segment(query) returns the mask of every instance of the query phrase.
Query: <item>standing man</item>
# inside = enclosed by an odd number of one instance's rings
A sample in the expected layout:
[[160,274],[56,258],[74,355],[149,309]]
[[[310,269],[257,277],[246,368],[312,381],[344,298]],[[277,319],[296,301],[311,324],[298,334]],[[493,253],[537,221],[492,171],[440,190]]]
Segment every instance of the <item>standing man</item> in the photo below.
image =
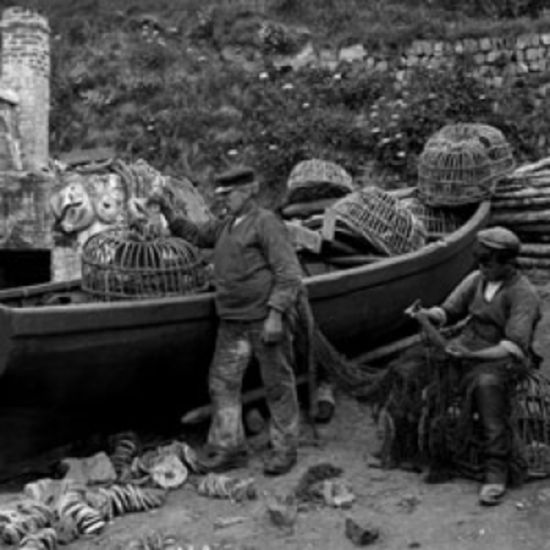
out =
[[246,465],[248,456],[242,423],[241,391],[243,376],[253,355],[258,361],[271,418],[270,431],[272,451],[264,463],[265,475],[280,475],[289,471],[296,463],[299,426],[299,409],[292,360],[292,339],[289,317],[302,287],[300,266],[283,224],[271,211],[259,207],[256,200],[259,186],[254,170],[240,166],[215,177],[216,192],[225,202],[227,218],[197,225],[182,217],[177,217],[163,196],[152,196],[149,202],[158,205],[172,233],[202,247],[214,247],[213,259],[216,309],[220,320],[215,351],[209,374],[209,386],[213,409],[207,448],[202,464],[205,470],[219,472]]

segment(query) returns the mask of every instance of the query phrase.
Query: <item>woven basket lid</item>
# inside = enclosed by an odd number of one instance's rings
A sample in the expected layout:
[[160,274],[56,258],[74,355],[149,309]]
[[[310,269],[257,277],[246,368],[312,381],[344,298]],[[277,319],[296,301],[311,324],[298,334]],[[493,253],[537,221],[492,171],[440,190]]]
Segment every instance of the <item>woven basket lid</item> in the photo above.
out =
[[439,136],[437,140],[437,147],[432,142],[420,155],[418,163],[418,192],[422,201],[431,206],[456,206],[476,203],[490,197],[494,190],[496,181],[486,149],[477,138],[465,139],[457,141]]
[[330,184],[335,187],[339,187],[348,192],[354,191],[354,187],[352,178],[345,169],[335,163],[318,159],[310,159],[299,163],[293,168],[288,179],[287,186],[288,191],[299,187],[310,186],[320,184]]
[[511,146],[505,136],[498,128],[482,123],[457,123],[444,126],[428,139],[425,146],[426,149],[439,147],[442,141],[448,140],[457,142],[463,140],[478,139],[485,148],[491,164],[491,169],[495,178],[501,178],[511,173],[515,169],[516,164]]
[[381,252],[388,255],[400,254],[416,250],[426,243],[426,231],[421,221],[404,205],[399,200],[388,193],[374,186],[369,186],[350,194],[337,201],[330,209],[330,215],[335,216],[336,220],[371,243]]

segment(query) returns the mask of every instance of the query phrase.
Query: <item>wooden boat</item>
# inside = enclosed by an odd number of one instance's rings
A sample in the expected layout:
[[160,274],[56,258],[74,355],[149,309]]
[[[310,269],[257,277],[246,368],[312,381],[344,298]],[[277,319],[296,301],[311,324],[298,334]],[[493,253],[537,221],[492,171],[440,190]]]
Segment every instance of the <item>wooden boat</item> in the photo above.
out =
[[[93,432],[112,431],[140,423],[159,429],[170,419],[177,423],[182,413],[207,401],[207,370],[213,351],[216,328],[212,293],[151,300],[104,303],[78,303],[79,283],[51,283],[0,291],[0,473],[8,470],[20,461],[52,447]],[[360,266],[308,277],[306,283],[315,318],[326,336],[338,349],[349,356],[378,345],[406,327],[403,311],[417,297],[428,305],[440,302],[472,266],[471,251],[476,232],[487,222],[490,206],[485,202],[479,204],[460,228],[417,251]]]

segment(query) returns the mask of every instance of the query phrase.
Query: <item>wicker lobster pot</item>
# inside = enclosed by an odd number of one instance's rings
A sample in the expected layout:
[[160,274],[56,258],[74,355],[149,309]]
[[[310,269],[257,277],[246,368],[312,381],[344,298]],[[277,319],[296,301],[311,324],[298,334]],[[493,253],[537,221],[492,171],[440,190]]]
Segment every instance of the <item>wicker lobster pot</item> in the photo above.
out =
[[340,223],[369,242],[378,250],[387,255],[396,255],[416,250],[424,245],[426,241],[426,231],[421,221],[405,206],[396,198],[376,187],[370,186],[350,194],[336,202],[329,210],[326,215],[333,216],[336,222]]
[[492,173],[496,181],[509,174],[515,169],[516,165],[511,146],[501,131],[494,127],[486,124],[476,123],[458,123],[444,126],[427,141],[425,148],[439,147],[442,140],[448,140],[457,142],[470,139],[478,139],[485,148],[490,161]]
[[341,197],[351,192],[355,189],[352,178],[345,169],[335,163],[330,162],[318,159],[310,159],[299,163],[293,168],[287,182],[287,203],[306,202],[320,199]]
[[425,147],[419,158],[418,169],[418,190],[421,201],[430,206],[457,206],[475,203],[490,197],[494,190],[495,182],[490,161],[485,148],[478,139],[466,139],[459,141],[439,138],[437,147],[432,143],[429,147]]
[[82,289],[95,300],[106,301],[154,298],[175,295],[182,295],[204,289],[208,283],[208,274],[207,269],[196,248],[182,239],[170,237],[149,237],[125,228],[113,228],[94,235],[84,244],[82,255]]
[[402,199],[401,202],[423,223],[425,228],[430,235],[448,234],[459,228],[462,224],[461,218],[451,209],[447,208],[435,208],[424,204],[416,196],[410,198]]

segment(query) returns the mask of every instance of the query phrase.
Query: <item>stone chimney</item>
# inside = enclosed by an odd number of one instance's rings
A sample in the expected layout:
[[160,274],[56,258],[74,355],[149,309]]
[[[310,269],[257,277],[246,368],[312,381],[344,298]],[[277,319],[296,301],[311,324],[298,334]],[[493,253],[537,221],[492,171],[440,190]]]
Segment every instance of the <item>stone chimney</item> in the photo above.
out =
[[19,130],[21,142],[23,170],[38,169],[47,166],[49,158],[49,114],[50,92],[50,29],[47,20],[35,12],[18,7],[12,7],[3,11],[0,23],[1,44],[1,54],[0,79],[2,86],[13,90],[19,98]]

